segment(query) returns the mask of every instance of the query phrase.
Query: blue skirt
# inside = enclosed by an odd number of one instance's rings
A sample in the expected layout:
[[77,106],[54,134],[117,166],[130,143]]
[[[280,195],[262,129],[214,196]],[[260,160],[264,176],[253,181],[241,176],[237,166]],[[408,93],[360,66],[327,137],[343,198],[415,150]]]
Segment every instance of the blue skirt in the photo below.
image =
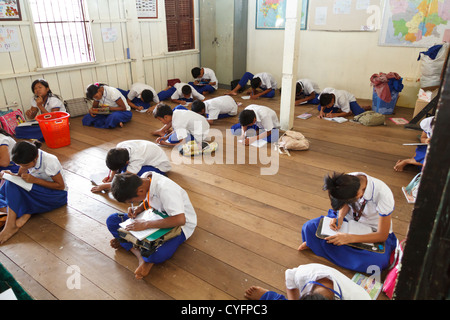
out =
[[420,145],[422,146],[417,146],[414,158],[416,162],[423,164],[426,155],[427,147],[426,145]]
[[21,166],[19,166],[13,162],[11,161],[9,166],[7,167],[0,167],[0,171],[4,170],[8,170],[12,172],[13,173],[17,173],[19,171],[20,167]]
[[260,300],[287,300],[287,299],[284,295],[277,293],[273,291],[267,291],[261,296]]
[[0,189],[0,207],[10,207],[16,214],[18,219],[25,214],[45,213],[65,205],[67,204],[67,191],[63,190],[57,190],[51,189],[35,184],[29,192],[17,185],[9,181],[5,181],[4,185]]
[[97,115],[93,117],[89,114],[85,115],[82,120],[82,124],[86,126],[93,126],[97,128],[114,128],[118,126],[120,122],[124,123],[129,122],[132,118],[132,111],[115,111],[110,114],[106,115]]
[[15,137],[18,139],[36,139],[42,142],[45,140],[39,125],[33,125],[29,126],[26,126],[16,127],[15,132]]
[[[302,228],[302,239],[311,250],[317,255],[323,257],[337,265],[348,269],[364,273],[368,273],[368,267],[375,265],[379,267],[382,270],[388,267],[391,253],[396,247],[397,243],[397,239],[394,233],[390,233],[389,237],[385,242],[385,253],[379,253],[352,247],[347,245],[338,246],[326,242],[326,240],[318,238],[316,233],[319,223],[323,216],[309,221],[307,221]],[[328,217],[337,218],[337,213],[331,209],[328,212]]]
[[[160,247],[152,254],[148,257],[143,257],[145,262],[158,264],[163,262],[171,258],[177,249],[182,243],[186,241],[186,237],[182,231],[181,234],[173,238],[166,242]],[[110,231],[114,238],[121,239],[119,235],[117,230],[120,228],[119,224],[122,223],[122,219],[117,213],[110,215],[107,219],[106,224],[109,231]],[[128,251],[133,248],[133,244],[128,242],[121,242],[120,244],[124,249]],[[125,221],[130,218],[125,212],[123,219]]]

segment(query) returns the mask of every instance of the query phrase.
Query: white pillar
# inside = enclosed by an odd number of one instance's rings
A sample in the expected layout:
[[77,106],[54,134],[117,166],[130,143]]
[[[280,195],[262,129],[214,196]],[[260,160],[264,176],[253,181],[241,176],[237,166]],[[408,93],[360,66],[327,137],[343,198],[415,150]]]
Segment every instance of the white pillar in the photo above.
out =
[[124,1],[125,14],[128,40],[128,48],[130,56],[129,58],[132,60],[131,64],[132,82],[145,82],[144,66],[143,59],[143,54],[140,36],[141,35],[139,22],[137,16],[137,11],[135,1]]
[[295,85],[297,78],[299,41],[300,37],[300,28],[302,0],[286,0],[286,11],[285,34],[282,73],[280,116],[280,120],[281,130],[288,130],[293,128],[295,103]]

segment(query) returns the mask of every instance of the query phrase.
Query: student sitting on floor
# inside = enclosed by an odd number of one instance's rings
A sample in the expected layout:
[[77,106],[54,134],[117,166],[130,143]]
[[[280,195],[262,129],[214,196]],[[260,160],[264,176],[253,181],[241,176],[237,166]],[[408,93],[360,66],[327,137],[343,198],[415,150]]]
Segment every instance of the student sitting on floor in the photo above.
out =
[[[185,190],[168,178],[157,173],[146,172],[140,177],[134,174],[127,173],[117,174],[114,178],[112,184],[111,191],[115,199],[120,202],[133,204],[141,202],[139,206],[128,208],[128,213],[122,217],[117,213],[108,217],[106,224],[109,230],[114,237],[110,243],[113,248],[118,249],[122,247],[128,251],[130,251],[137,257],[139,264],[138,268],[134,271],[136,279],[141,279],[148,275],[153,265],[161,263],[171,258],[179,246],[189,238],[193,233],[197,224],[197,218],[196,213]],[[165,242],[152,254],[147,257],[143,257],[140,250],[134,247],[132,243],[123,241],[118,234],[119,224],[124,221],[130,218],[134,219],[138,214],[150,208],[152,208],[160,212],[166,213],[169,217],[162,219],[151,221],[145,221],[140,219],[136,219],[125,228],[129,231],[133,231],[145,230],[151,228],[171,228],[181,226],[181,234]]]
[[[131,108],[128,104],[125,98],[117,88],[112,87],[99,83],[95,83],[88,86],[86,94],[87,99],[94,100],[93,104],[89,111],[89,114],[85,115],[82,120],[83,125],[88,126],[92,125],[97,128],[114,128],[118,126],[123,127],[124,123],[129,122],[132,117]],[[104,114],[99,114],[99,112],[104,112]]]
[[[277,83],[271,74],[263,72],[254,75],[250,72],[246,72],[240,80],[237,86],[232,90],[226,93],[228,95],[237,95],[237,92],[242,88],[244,88],[249,80],[251,81],[251,90],[249,91],[251,99],[258,99],[259,97],[272,98],[275,96],[275,91],[277,88]],[[257,90],[260,89],[261,91]]]
[[[37,141],[34,144],[26,141],[17,142],[12,151],[12,160],[21,167],[16,175],[25,181],[33,184],[30,192],[15,183],[6,180],[0,190],[0,207],[7,208],[7,220],[4,228],[0,235],[0,244],[3,243],[16,233],[29,219],[33,214],[48,212],[67,204],[67,187],[64,180],[62,167],[57,157],[53,155],[40,150],[41,143]],[[2,171],[0,174],[2,178],[6,171]]]
[[145,140],[129,140],[118,143],[116,147],[108,151],[106,159],[106,166],[110,169],[110,173],[107,177],[103,179],[103,184],[96,186],[91,189],[92,192],[99,192],[103,190],[109,190],[111,186],[111,182],[116,174],[125,172],[137,174],[139,176],[148,171],[156,172],[164,175],[171,170],[171,164],[166,154],[159,146],[152,142]]
[[348,92],[344,90],[339,90],[332,88],[325,88],[321,93],[319,97],[320,103],[318,107],[319,113],[319,118],[328,117],[346,117],[352,115],[357,115],[362,113],[371,108],[369,107],[361,107],[357,102],[355,96]]
[[162,101],[166,100],[170,98],[172,102],[176,103],[180,105],[185,105],[196,100],[201,100],[201,101],[205,100],[205,97],[199,93],[191,85],[184,83],[176,83],[173,87],[169,87],[159,93],[158,94],[159,100]]
[[16,143],[13,137],[7,132],[3,129],[0,129],[0,171],[4,170],[9,171],[13,173],[17,173],[20,167],[11,160],[12,156],[12,150]]
[[318,104],[320,103],[318,98],[320,93],[319,90],[320,90],[317,84],[312,81],[308,79],[301,79],[297,81],[296,86],[296,92],[295,105],[298,105],[306,103],[309,104]]
[[[160,104],[154,109],[154,117],[163,123],[165,125],[155,133],[161,136],[157,138],[156,142],[163,145],[174,146],[178,144],[193,140],[198,144],[201,150],[201,146],[202,142],[207,140],[210,127],[209,123],[206,121],[205,117],[181,106],[176,106],[173,111],[168,105]],[[168,133],[171,127],[174,130],[170,133]]]
[[[354,220],[359,223],[370,227],[375,231],[367,234],[359,235],[339,232],[335,235],[322,239],[316,236],[318,225],[323,216],[306,222],[302,228],[302,236],[303,242],[297,250],[311,249],[317,255],[325,258],[341,267],[360,272],[367,273],[370,266],[377,266],[382,270],[388,267],[391,253],[396,247],[397,239],[392,230],[391,216],[395,204],[392,192],[388,186],[380,180],[361,172],[345,174],[335,173],[331,176],[325,176],[324,190],[328,190],[332,208],[328,212],[328,217],[332,218],[330,225],[331,230],[339,231],[344,221]],[[357,248],[346,245],[353,243],[377,243],[384,242],[384,253]]]
[[140,83],[133,83],[128,92],[124,91],[121,91],[124,96],[126,97],[128,105],[132,108],[138,111],[145,109],[149,112],[153,112],[153,107],[150,106],[153,101],[156,104],[160,102],[157,94],[155,90],[150,86],[146,84]]
[[285,275],[285,280],[287,296],[256,286],[252,286],[245,291],[245,297],[251,300],[371,300],[371,298],[364,288],[353,281],[342,273],[335,269],[321,264],[311,263],[312,264],[301,265],[296,268],[286,270]]
[[191,110],[199,114],[206,116],[209,124],[213,124],[215,120],[235,116],[237,112],[239,104],[230,96],[221,96],[204,101],[197,100],[192,103]]
[[218,81],[216,77],[215,73],[212,69],[208,68],[203,68],[196,67],[191,70],[192,77],[196,80],[193,82],[189,82],[189,86],[190,85],[201,94],[204,95],[208,93],[214,93],[218,88]]
[[[244,109],[239,115],[239,123],[232,126],[231,131],[233,135],[241,135],[242,141],[246,146],[258,140],[263,139],[269,142],[274,142],[278,141],[279,131],[280,126],[278,118],[275,111],[265,106],[251,104]],[[256,135],[250,136],[246,133],[249,131],[256,131]]]
[[423,129],[420,139],[421,143],[426,143],[427,145],[421,145],[417,146],[414,157],[402,160],[398,160],[394,168],[395,171],[402,171],[406,165],[413,165],[418,166],[422,169],[424,162],[427,150],[427,148],[431,138],[434,124],[435,120],[434,116],[423,119],[420,123],[420,127]]

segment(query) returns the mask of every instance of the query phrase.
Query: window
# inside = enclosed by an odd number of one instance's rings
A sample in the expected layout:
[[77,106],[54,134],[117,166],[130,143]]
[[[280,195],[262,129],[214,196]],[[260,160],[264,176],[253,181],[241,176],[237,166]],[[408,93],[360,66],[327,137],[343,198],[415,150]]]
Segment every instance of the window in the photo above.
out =
[[194,19],[193,0],[165,0],[166,19],[168,46],[168,52],[192,49],[195,47],[194,40],[194,27],[193,23]]
[[92,38],[85,0],[29,0],[30,7],[34,23],[42,63],[42,67],[50,67],[91,62],[95,60],[92,45]]

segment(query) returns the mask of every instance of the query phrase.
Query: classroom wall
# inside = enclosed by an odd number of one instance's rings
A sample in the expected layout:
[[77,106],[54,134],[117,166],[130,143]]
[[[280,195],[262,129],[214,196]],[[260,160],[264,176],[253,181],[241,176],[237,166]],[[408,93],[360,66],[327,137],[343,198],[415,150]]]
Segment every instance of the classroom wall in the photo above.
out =
[[[320,88],[331,87],[346,90],[354,94],[357,98],[366,99],[372,99],[372,88],[370,84],[370,78],[374,73],[385,72],[396,72],[403,77],[404,89],[397,104],[402,106],[413,107],[416,99],[420,84],[415,81],[420,77],[420,63],[417,59],[420,51],[424,51],[424,48],[389,47],[378,45],[379,31],[373,32],[335,32],[300,30],[300,36],[298,78],[308,78],[317,82]],[[282,73],[282,58],[284,43],[284,30],[263,30],[255,28],[256,6],[256,1],[249,1],[248,26],[247,69],[253,73],[268,72],[275,76],[277,82],[281,85]]]
[[[165,18],[164,0],[158,0],[158,19],[136,19],[134,1],[126,0],[91,0],[87,1],[92,30],[96,62],[89,64],[40,69],[40,60],[37,46],[34,39],[34,30],[30,16],[27,0],[21,0],[22,21],[0,22],[0,27],[13,26],[20,30],[21,51],[0,53],[0,109],[9,106],[14,107],[15,102],[23,110],[28,109],[32,95],[31,84],[36,78],[43,78],[48,81],[53,92],[59,94],[66,100],[85,96],[85,87],[94,82],[100,82],[124,89],[128,89],[133,82],[144,81],[154,87],[158,91],[166,88],[168,79],[179,78],[184,82],[190,81],[192,77],[190,71],[194,66],[199,66],[198,25],[198,0],[194,0],[195,14],[195,21],[194,25],[196,44],[195,49],[173,53],[167,53],[167,40]],[[104,42],[101,33],[102,28],[115,28],[118,32],[118,39],[114,42]],[[128,59],[127,48],[132,48],[131,55],[132,59]]]

